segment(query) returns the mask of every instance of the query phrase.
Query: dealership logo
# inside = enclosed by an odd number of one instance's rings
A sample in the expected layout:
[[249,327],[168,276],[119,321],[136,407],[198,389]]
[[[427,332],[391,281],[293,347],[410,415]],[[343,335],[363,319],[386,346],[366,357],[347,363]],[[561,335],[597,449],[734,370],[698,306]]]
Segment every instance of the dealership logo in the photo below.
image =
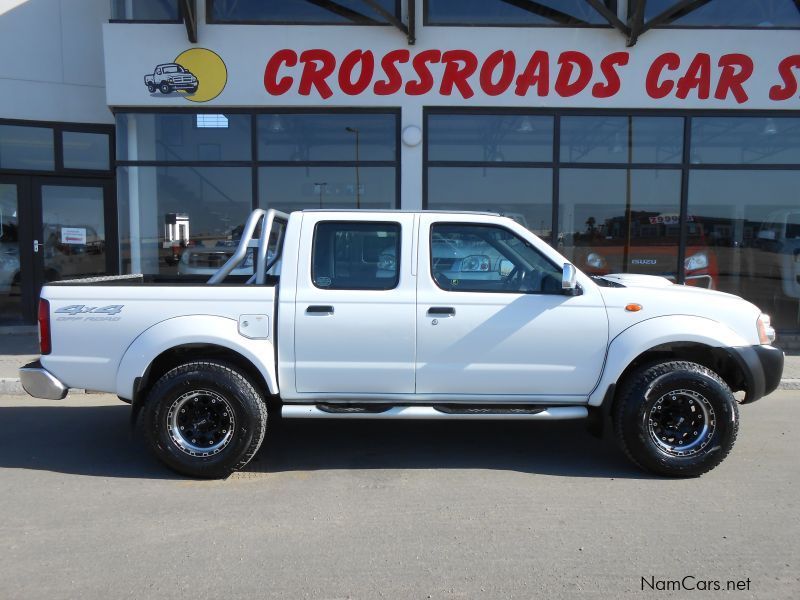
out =
[[657,260],[655,259],[632,259],[631,262],[632,265],[655,265],[657,264]]
[[192,102],[206,102],[215,98],[223,91],[227,82],[227,68],[221,57],[214,52],[204,48],[192,48],[178,55],[173,61],[155,65],[151,73],[145,74],[144,82],[148,92],[153,96],[181,96]]

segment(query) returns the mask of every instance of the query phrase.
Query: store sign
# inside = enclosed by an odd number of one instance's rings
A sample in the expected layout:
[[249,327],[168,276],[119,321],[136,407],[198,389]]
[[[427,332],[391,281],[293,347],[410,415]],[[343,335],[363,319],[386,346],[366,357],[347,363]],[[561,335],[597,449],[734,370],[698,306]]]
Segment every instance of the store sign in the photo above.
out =
[[240,106],[279,105],[405,105],[416,102],[427,105],[591,107],[800,109],[800,54],[790,51],[796,47],[796,32],[781,31],[683,30],[648,31],[633,48],[625,48],[623,38],[614,31],[599,29],[566,30],[530,28],[489,28],[483,29],[435,28],[424,31],[432,45],[396,47],[396,38],[383,28],[230,26],[215,25],[205,28],[210,48],[181,48],[178,36],[140,35],[147,25],[127,26],[108,24],[105,29],[109,105],[177,105],[187,101]]

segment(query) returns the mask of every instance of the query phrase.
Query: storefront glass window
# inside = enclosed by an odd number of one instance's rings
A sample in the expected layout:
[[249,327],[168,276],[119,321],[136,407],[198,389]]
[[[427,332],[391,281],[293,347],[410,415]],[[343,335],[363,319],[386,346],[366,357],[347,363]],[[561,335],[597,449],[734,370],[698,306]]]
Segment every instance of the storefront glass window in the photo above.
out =
[[351,209],[356,208],[372,210],[391,209],[396,207],[396,171],[394,167],[359,166],[357,175],[355,165],[349,166],[324,167],[320,166],[306,167],[263,167],[259,169],[259,205],[265,208],[273,208],[286,212],[311,208],[334,209]]
[[[800,27],[800,11],[795,0],[742,1],[738,0],[711,0],[707,2],[694,3],[697,6],[689,6],[677,12],[669,22],[670,25],[688,27]],[[645,21],[649,20],[680,4],[677,0],[648,0],[645,5]]]
[[[387,23],[386,18],[363,0],[342,0],[330,1],[308,0],[210,0],[209,5],[209,22],[228,23],[342,24],[357,24],[378,25]],[[376,0],[377,4],[386,11],[400,17],[399,0]]]
[[772,117],[697,117],[692,119],[691,160],[692,164],[800,164],[800,118],[791,118],[776,116]]
[[[677,170],[649,169],[561,169],[560,174],[560,188],[558,249],[586,273],[593,275],[628,272],[665,276],[676,282],[678,273],[678,251],[680,236],[680,210],[681,172]],[[711,287],[715,274],[711,256],[700,232],[691,227],[688,254],[696,255],[697,268],[687,273],[687,278],[692,277],[691,283],[705,287]],[[699,254],[706,254],[705,266],[700,265]]]
[[396,140],[396,115],[388,114],[343,113],[339,114],[296,114],[275,113],[257,115],[258,143],[258,160],[263,161],[355,161],[357,149],[359,162],[378,161],[393,161],[397,159]]
[[207,118],[199,119],[197,114],[159,114],[130,113],[117,115],[117,158],[122,161],[252,161],[251,138],[251,116],[246,114],[236,114],[214,115],[214,121]]
[[550,241],[552,228],[552,170],[541,168],[505,168],[496,167],[432,167],[428,169],[428,200],[426,208],[433,210],[465,210],[498,212],[513,219],[546,240]]
[[0,169],[11,169],[45,171],[51,171],[55,169],[54,133],[51,128],[8,125],[0,125]]
[[689,181],[689,218],[701,228],[709,246],[717,258],[719,273],[717,289],[740,295],[751,301],[773,317],[773,323],[782,330],[797,330],[800,326],[800,203],[797,195],[800,188],[800,170],[692,170]]
[[65,131],[62,135],[64,167],[68,169],[110,170],[109,145],[109,138],[107,134]]
[[178,21],[180,17],[178,4],[179,0],[112,0],[111,5],[111,20],[126,21]]
[[682,162],[683,146],[683,118],[675,117],[592,116],[570,116],[561,118],[561,135],[560,158],[562,163],[642,163],[663,164],[678,163]]
[[[372,112],[341,111],[327,114],[287,111],[264,114],[240,113],[117,113],[119,227],[121,240],[121,271],[168,275],[211,275],[235,251],[245,220],[255,206],[291,211],[318,207],[380,209],[397,208],[399,200],[398,115],[396,111]],[[253,156],[253,142],[257,142],[257,156]]]
[[[539,0],[535,2],[510,2],[502,0],[426,0],[425,7],[426,25],[515,25],[519,26],[530,25],[552,26],[557,25],[573,26],[588,25],[609,25],[604,17],[599,13],[585,0]],[[604,3],[615,12],[616,0],[608,0]]]
[[463,114],[449,115],[431,114],[428,120],[428,160],[433,161],[521,162],[551,162],[553,157],[553,116],[482,114]]
[[234,167],[168,166],[128,166],[119,168],[117,179],[122,271],[151,274],[210,275],[231,255],[240,236],[243,225],[252,209],[252,181],[250,168]]

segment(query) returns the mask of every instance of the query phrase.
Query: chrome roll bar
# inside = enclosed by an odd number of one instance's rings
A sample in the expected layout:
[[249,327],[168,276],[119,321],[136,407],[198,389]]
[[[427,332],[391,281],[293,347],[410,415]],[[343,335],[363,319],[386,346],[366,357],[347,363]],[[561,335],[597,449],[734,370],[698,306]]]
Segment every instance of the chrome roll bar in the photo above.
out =
[[[206,283],[211,285],[223,282],[227,276],[245,260],[249,248],[256,247],[257,251],[256,269],[253,276],[246,282],[249,284],[254,282],[259,285],[265,282],[267,267],[267,256],[270,234],[274,223],[276,219],[284,222],[288,221],[288,214],[272,209],[255,209],[249,217],[245,225],[239,245],[234,253],[209,279]],[[254,243],[253,236],[260,221],[262,225],[259,240]],[[282,232],[276,246],[279,254],[282,241]],[[277,253],[273,260],[273,265],[278,257]]]

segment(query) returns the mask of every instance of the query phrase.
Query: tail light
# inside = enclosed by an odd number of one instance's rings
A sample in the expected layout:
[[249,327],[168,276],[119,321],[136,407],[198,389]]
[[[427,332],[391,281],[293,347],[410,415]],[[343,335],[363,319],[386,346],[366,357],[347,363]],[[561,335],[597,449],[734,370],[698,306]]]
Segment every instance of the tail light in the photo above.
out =
[[40,299],[38,307],[38,317],[40,344],[40,351],[42,355],[50,354],[51,350],[50,314],[50,307],[49,302],[45,299]]

